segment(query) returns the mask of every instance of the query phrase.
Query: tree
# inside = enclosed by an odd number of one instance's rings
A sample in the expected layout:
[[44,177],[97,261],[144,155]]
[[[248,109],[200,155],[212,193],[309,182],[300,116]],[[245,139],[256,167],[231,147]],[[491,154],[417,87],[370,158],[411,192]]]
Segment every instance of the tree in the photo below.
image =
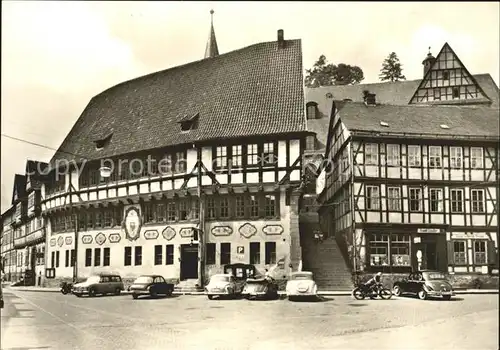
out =
[[381,81],[385,81],[389,80],[392,82],[402,80],[406,80],[406,77],[402,73],[402,65],[399,60],[396,53],[392,52],[384,61],[382,65],[381,73],[379,77]]
[[328,64],[325,56],[321,55],[311,69],[306,70],[305,86],[309,87],[313,87],[337,85],[359,84],[364,78],[364,74],[361,68],[342,63],[336,65],[329,63]]

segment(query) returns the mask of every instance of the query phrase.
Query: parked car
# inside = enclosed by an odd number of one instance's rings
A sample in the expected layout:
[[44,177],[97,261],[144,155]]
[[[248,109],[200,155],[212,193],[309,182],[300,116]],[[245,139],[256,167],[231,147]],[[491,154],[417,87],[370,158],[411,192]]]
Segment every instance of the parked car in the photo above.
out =
[[305,297],[312,298],[310,297],[317,298],[317,285],[313,278],[313,273],[308,271],[303,271],[299,272],[292,272],[288,281],[286,285],[286,293],[289,300],[292,300]]
[[148,295],[154,298],[160,295],[171,296],[174,289],[174,284],[167,282],[162,276],[158,275],[142,275],[136,279],[130,287],[133,299],[137,299],[141,295]]
[[80,297],[83,295],[87,295],[92,298],[98,294],[104,295],[109,294],[119,295],[124,289],[124,285],[122,280],[120,276],[115,274],[107,274],[103,273],[88,277],[85,282],[75,284],[72,289],[72,293],[78,297]]
[[430,297],[441,297],[446,300],[450,300],[454,293],[451,283],[447,279],[446,274],[441,272],[428,270],[422,270],[422,271],[410,273],[408,277],[394,283],[393,288],[393,295],[400,296],[406,294],[418,295],[419,299],[424,300]]
[[230,274],[216,274],[210,277],[210,281],[205,287],[205,292],[208,298],[208,299],[212,300],[216,296],[220,297],[224,296],[229,297],[234,297],[240,295],[242,291],[243,286],[237,282],[234,276]]
[[249,278],[247,279],[243,289],[242,294],[246,299],[276,299],[279,297],[278,292],[278,286],[273,278],[269,277],[265,277],[261,278]]

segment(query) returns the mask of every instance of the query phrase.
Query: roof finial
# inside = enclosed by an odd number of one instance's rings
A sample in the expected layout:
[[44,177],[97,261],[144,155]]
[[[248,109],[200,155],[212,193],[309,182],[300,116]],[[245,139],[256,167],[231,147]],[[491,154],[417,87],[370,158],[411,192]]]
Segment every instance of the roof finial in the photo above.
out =
[[431,46],[428,47],[429,51],[428,54],[431,54],[430,49],[431,51]]
[[205,54],[205,58],[212,58],[218,56],[219,54],[216,40],[215,33],[213,26],[213,18],[214,10],[212,9],[210,10],[211,18],[211,23],[210,30],[209,39],[207,43]]

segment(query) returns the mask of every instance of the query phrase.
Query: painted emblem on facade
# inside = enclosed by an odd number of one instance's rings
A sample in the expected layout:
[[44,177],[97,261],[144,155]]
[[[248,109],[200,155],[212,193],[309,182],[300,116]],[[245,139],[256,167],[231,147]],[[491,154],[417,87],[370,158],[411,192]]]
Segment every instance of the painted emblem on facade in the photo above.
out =
[[120,242],[121,238],[120,234],[116,233],[114,233],[109,235],[109,242],[112,243],[116,243]]
[[88,244],[92,243],[93,239],[93,237],[89,235],[85,235],[83,236],[82,237],[82,243],[87,244]]
[[65,238],[65,241],[66,245],[71,245],[73,241],[73,238],[70,236],[69,236]]
[[102,245],[106,240],[106,236],[101,232],[97,234],[95,238],[95,242],[100,245]]
[[135,206],[132,206],[125,210],[125,218],[123,222],[123,229],[125,230],[126,238],[131,241],[137,240],[140,235],[141,224],[142,225],[141,221],[139,208]]
[[175,237],[176,233],[175,229],[169,226],[168,226],[163,230],[162,235],[165,238],[163,239],[169,240],[169,241]]
[[262,231],[267,235],[280,235],[282,234],[284,230],[282,226],[280,225],[267,225],[263,227]]
[[231,235],[233,231],[231,227],[227,226],[214,226],[211,231],[214,236],[227,236]]
[[56,240],[57,239],[53,238],[50,240],[50,246],[54,247],[55,245],[56,247]]
[[144,232],[144,235],[145,239],[149,240],[153,240],[158,238],[159,234],[160,233],[156,230],[148,230]]
[[189,227],[190,228],[184,228],[180,229],[179,233],[181,237],[186,238],[192,237],[194,234],[193,228]]
[[239,229],[240,234],[244,237],[246,238],[250,238],[251,237],[257,233],[257,231],[256,227],[249,223],[244,223],[246,224],[242,225]]
[[60,246],[58,247],[62,247],[64,243],[64,238],[61,236],[60,236],[57,241],[57,244]]

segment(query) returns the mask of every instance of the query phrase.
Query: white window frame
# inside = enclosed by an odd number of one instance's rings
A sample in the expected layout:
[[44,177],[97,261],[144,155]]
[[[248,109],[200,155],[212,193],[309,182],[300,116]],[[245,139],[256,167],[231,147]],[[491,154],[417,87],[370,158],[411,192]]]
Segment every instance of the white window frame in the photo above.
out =
[[[464,211],[464,190],[462,189],[450,189],[450,212],[453,213],[463,213]],[[457,195],[460,194],[459,196]]]
[[454,146],[449,148],[450,156],[450,168],[455,169],[461,169],[463,165],[463,148],[461,147],[456,147]]
[[398,144],[387,144],[386,147],[386,163],[387,165],[396,166],[400,166],[400,145]]
[[484,213],[485,211],[485,193],[484,189],[471,189],[471,198],[470,196],[471,204],[471,213]]
[[[429,155],[428,153],[429,167],[432,168],[442,168],[442,150],[441,146],[429,146]],[[435,164],[438,163],[440,164]]]
[[418,145],[408,145],[407,150],[408,166],[413,167],[420,167],[421,165],[421,147]]
[[[488,247],[487,240],[482,239],[472,240],[473,254],[473,264],[476,265],[484,265],[488,264],[488,257],[487,255],[488,251]],[[476,243],[483,244],[484,246],[484,251],[477,251],[476,248]],[[481,261],[478,262],[478,256],[484,257],[484,261],[481,257]]]
[[368,185],[364,187],[366,192],[365,195],[365,206],[366,210],[379,210],[380,208],[380,187],[378,186],[372,185]]
[[378,144],[376,143],[366,143],[365,146],[365,165],[378,165]]
[[401,209],[401,188],[399,187],[388,187],[387,190],[387,209],[390,211],[400,211]]
[[[423,208],[422,207],[422,189],[417,187],[413,188],[408,188],[409,193],[408,204],[408,210],[411,212],[421,212]],[[417,203],[418,205],[417,209],[412,209],[412,203]]]
[[473,169],[478,169],[483,168],[484,156],[483,152],[483,148],[479,147],[471,147],[470,150],[470,167]]
[[[442,212],[443,210],[443,189],[441,188],[430,188],[429,191],[429,211],[432,212]],[[433,210],[433,206],[432,205],[433,201],[437,201],[438,206],[437,210]],[[433,199],[433,193],[438,193],[438,194],[437,198]]]
[[243,146],[241,145],[232,145],[231,163],[231,167],[234,168],[241,168],[243,165]]
[[216,165],[215,163],[216,168],[221,169],[227,168],[228,164],[228,147],[226,146],[217,146],[216,148],[216,152],[215,157]]

